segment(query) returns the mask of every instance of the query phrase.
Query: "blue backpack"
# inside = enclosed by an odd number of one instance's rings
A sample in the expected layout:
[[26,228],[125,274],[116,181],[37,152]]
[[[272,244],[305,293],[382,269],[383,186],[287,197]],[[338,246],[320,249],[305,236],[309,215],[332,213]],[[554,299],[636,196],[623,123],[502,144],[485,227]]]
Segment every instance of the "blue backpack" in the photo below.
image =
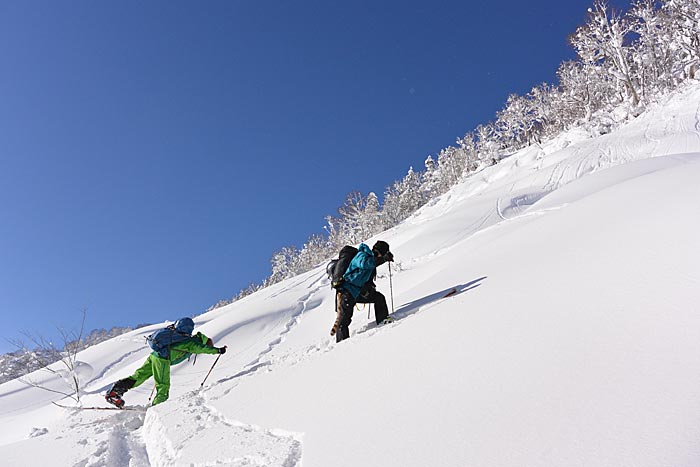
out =
[[152,350],[157,353],[160,358],[168,359],[170,356],[170,349],[172,345],[185,341],[191,338],[191,334],[194,328],[194,322],[189,318],[183,318],[174,324],[156,331],[146,338],[149,345]]

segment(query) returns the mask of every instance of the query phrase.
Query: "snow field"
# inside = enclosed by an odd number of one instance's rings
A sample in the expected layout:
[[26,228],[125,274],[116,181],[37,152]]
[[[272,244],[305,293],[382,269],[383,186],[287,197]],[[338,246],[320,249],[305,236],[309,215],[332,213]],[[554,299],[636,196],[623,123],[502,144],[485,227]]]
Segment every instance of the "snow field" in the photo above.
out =
[[[334,298],[323,271],[325,265],[194,319],[198,329],[228,348],[201,391],[200,385],[216,356],[199,356],[197,362],[173,367],[171,400],[144,412],[66,410],[50,405],[61,396],[10,382],[0,387],[0,454],[4,465],[139,466],[211,465],[308,467],[377,466],[694,466],[700,464],[700,249],[697,201],[700,197],[700,87],[682,92],[614,133],[587,141],[575,130],[540,147],[529,148],[465,181],[380,238],[389,242],[396,257],[392,277],[396,323],[377,327],[364,309],[355,311],[351,338],[338,346],[330,336]],[[133,372],[148,354],[143,340],[158,324],[100,344],[81,353],[85,380],[84,406],[105,405],[101,395],[112,382]],[[129,405],[146,405],[152,385],[148,383],[126,394]],[[387,266],[380,267],[378,287],[391,303]],[[63,379],[32,375],[47,385],[60,389]],[[453,287],[458,293],[442,298]]]

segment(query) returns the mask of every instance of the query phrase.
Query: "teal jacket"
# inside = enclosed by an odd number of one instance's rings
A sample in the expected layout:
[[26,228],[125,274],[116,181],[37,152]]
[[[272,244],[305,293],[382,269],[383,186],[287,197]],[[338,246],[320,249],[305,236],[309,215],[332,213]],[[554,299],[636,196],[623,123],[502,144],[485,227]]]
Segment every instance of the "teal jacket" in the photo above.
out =
[[355,256],[350,263],[343,277],[344,281],[343,288],[352,294],[353,298],[357,299],[360,293],[362,286],[371,279],[373,273],[376,266],[373,252],[366,244],[361,243]]

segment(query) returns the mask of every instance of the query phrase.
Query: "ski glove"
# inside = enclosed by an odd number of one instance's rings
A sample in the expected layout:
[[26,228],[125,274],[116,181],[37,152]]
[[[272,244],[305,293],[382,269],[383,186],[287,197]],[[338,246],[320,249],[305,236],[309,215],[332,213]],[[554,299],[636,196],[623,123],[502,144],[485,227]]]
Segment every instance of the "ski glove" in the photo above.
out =
[[218,353],[220,354],[224,354],[226,352],[227,348],[228,347],[225,346],[218,348]]
[[392,262],[394,261],[393,254],[390,252],[385,253],[387,254],[375,258],[375,267],[380,267],[378,266],[382,265],[387,262]]
[[335,289],[337,289],[341,287],[344,283],[345,282],[343,278],[341,276],[341,278],[337,280],[332,282],[331,287]]

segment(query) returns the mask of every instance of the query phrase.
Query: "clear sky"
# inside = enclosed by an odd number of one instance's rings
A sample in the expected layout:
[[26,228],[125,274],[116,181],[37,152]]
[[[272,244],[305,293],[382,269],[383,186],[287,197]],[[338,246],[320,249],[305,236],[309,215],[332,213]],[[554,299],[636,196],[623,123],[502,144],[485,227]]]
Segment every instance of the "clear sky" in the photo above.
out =
[[[259,282],[269,274],[271,253],[286,245],[301,245],[310,234],[322,231],[325,215],[335,213],[350,190],[383,192],[385,187],[480,123],[492,120],[510,93],[524,93],[543,81],[554,83],[558,64],[575,56],[566,39],[584,20],[592,0],[563,0],[478,2],[454,1],[185,1],[36,1],[0,2],[0,309],[3,319],[0,352],[13,350],[5,339],[18,337],[22,329],[53,338],[55,325],[77,329],[83,309],[87,310],[87,328],[129,326],[198,314],[220,299],[231,297],[250,282]],[[630,2],[619,0],[610,3],[626,9]]]

